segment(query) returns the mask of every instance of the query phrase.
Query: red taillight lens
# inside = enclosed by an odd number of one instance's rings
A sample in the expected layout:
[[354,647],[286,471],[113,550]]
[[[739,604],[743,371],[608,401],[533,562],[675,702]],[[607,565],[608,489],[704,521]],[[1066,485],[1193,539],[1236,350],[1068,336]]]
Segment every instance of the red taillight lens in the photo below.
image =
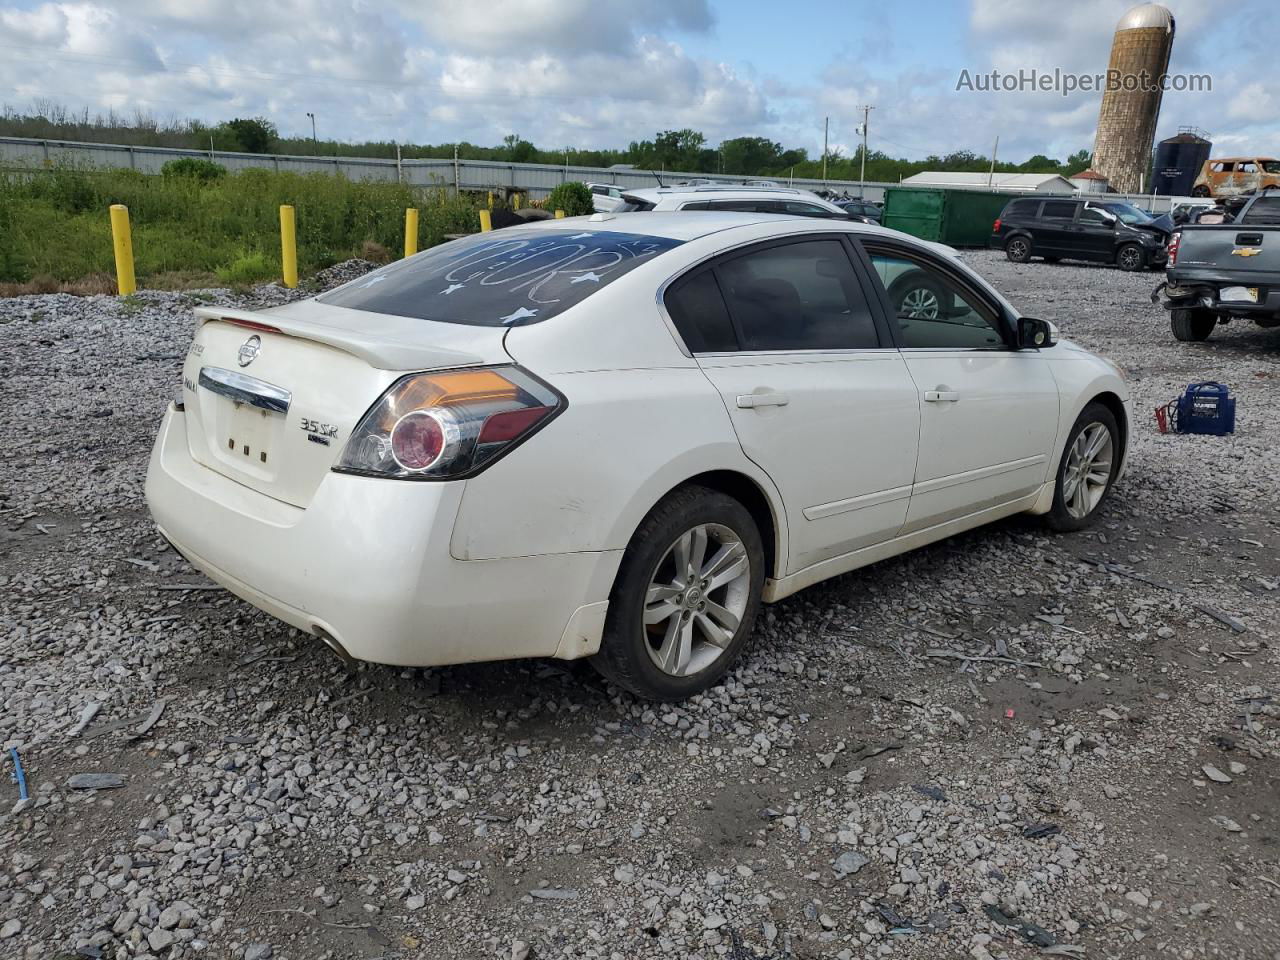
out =
[[1181,231],[1175,231],[1170,237],[1167,247],[1168,259],[1168,264],[1173,265],[1176,263],[1177,255],[1180,243]]
[[565,406],[564,397],[539,379],[514,366],[443,371],[411,375],[395,383],[363,417],[350,438],[334,470],[402,479],[455,479],[476,472],[542,427]]
[[392,453],[396,462],[404,469],[414,471],[429,469],[446,450],[446,424],[441,413],[434,411],[416,411],[400,418],[392,429],[390,438]]
[[279,328],[269,324],[232,317],[221,317],[220,319],[224,322],[245,328],[257,331],[273,333],[281,333]]
[[486,419],[478,438],[478,444],[508,442],[516,438],[554,410],[550,407],[533,407],[525,409],[509,411],[492,415]]
[[1001,218],[996,218],[993,224],[993,233],[998,233],[1001,227]]

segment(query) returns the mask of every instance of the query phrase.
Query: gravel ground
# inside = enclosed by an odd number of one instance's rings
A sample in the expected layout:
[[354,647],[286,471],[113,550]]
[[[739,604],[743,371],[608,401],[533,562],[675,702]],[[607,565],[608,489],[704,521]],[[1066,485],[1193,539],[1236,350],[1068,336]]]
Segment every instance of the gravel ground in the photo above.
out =
[[[1019,517],[832,581],[765,610],[754,651],[722,686],[681,706],[653,707],[607,687],[588,666],[532,661],[416,671],[365,665],[350,673],[318,643],[202,582],[156,535],[141,500],[145,462],[164,403],[176,394],[195,303],[273,304],[297,295],[269,286],[252,295],[143,293],[131,298],[41,296],[0,300],[0,733],[21,754],[32,799],[20,803],[7,756],[0,782],[0,956],[30,958],[600,957],[767,958],[1280,957],[1280,660],[1277,656],[1280,335],[1236,323],[1204,345],[1177,344],[1147,294],[1160,277],[1089,266],[1008,263],[992,253],[966,255],[1015,302],[1126,368],[1138,400],[1130,470],[1093,532],[1058,537]],[[1196,379],[1225,380],[1239,398],[1237,435],[1225,438],[1158,435],[1148,411]],[[75,789],[83,774],[115,775],[118,788]]]

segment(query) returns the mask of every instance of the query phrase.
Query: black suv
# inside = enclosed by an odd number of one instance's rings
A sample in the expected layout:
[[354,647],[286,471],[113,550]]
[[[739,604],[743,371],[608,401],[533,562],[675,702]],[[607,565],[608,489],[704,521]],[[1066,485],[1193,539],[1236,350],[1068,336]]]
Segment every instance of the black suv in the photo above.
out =
[[1051,262],[1066,258],[1113,263],[1128,271],[1163,267],[1167,259],[1166,244],[1170,225],[1120,200],[1027,197],[1010,200],[994,223],[989,246],[1004,249],[1009,260],[1023,263],[1038,255]]

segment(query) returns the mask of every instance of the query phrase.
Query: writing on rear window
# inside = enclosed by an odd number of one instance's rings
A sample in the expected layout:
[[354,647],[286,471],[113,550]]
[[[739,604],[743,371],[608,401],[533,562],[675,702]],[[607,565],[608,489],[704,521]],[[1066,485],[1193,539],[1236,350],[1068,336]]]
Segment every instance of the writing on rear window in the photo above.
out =
[[317,298],[323,303],[364,311],[447,322],[489,326],[513,326],[541,322],[573,306],[637,266],[679,245],[682,241],[645,235],[579,229],[558,231],[528,230],[482,234],[447,242],[418,255],[383,268]]

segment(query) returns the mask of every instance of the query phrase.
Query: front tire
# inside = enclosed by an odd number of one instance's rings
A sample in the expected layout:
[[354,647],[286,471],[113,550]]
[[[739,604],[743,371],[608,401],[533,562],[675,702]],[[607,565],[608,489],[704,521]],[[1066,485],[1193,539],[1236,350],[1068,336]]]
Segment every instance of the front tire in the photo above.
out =
[[673,492],[646,515],[627,548],[611,593],[601,649],[590,661],[605,678],[641,697],[661,701],[682,700],[708,689],[721,679],[746,648],[760,604],[765,572],[764,545],[754,520],[743,505],[727,495],[702,486],[689,486]]
[[1145,255],[1141,245],[1131,243],[1122,245],[1116,253],[1116,262],[1120,269],[1130,273],[1144,269],[1145,264]]
[[1208,339],[1216,326],[1217,321],[1214,314],[1206,310],[1194,308],[1179,308],[1171,311],[1171,329],[1175,339],[1185,342],[1201,342]]
[[1095,523],[1100,508],[1110,494],[1121,460],[1122,450],[1118,426],[1112,411],[1101,403],[1094,402],[1086,406],[1071,429],[1058,469],[1052,507],[1046,521],[1052,529],[1064,532],[1081,530]]
[[945,287],[921,271],[913,271],[895,281],[887,293],[899,319],[914,319],[935,320],[946,315],[948,308],[948,293]]
[[1028,239],[1019,235],[1010,239],[1005,246],[1005,250],[1008,260],[1017,263],[1027,263],[1031,256],[1031,245]]

